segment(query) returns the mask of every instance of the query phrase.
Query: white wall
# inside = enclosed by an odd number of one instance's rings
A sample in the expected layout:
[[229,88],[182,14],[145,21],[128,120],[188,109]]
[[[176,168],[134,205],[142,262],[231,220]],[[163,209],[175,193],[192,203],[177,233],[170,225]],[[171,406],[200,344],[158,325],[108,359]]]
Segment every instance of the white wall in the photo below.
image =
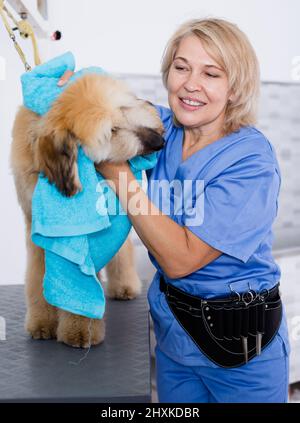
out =
[[[300,0],[211,0],[207,3],[196,0],[153,0],[149,2],[145,0],[112,0],[104,2],[97,0],[49,0],[49,14],[53,30],[60,29],[63,33],[62,42],[55,43],[45,40],[40,43],[42,56],[44,60],[67,50],[73,51],[77,59],[78,68],[91,65],[100,65],[112,72],[153,74],[159,72],[161,55],[166,41],[178,25],[185,20],[193,17],[214,16],[226,18],[235,22],[247,33],[257,52],[261,65],[263,80],[291,81],[291,65],[293,57],[300,56],[300,29],[298,22],[300,15]],[[6,78],[2,82],[0,70],[0,259],[1,270],[0,284],[22,283],[25,265],[25,252],[23,232],[23,218],[17,204],[9,164],[10,134],[13,120],[17,107],[21,102],[19,76],[23,71],[22,65],[2,25],[0,25],[0,55],[6,59]]]
[[[300,55],[300,30],[299,26],[300,8],[300,0],[211,0],[207,1],[193,0],[112,0],[104,2],[100,0],[86,0],[84,4],[78,0],[50,0],[51,11],[50,15],[54,24],[63,29],[64,33],[64,46],[73,50],[77,57],[79,66],[85,66],[94,63],[115,72],[144,73],[148,74],[158,73],[160,68],[160,61],[166,41],[180,23],[191,18],[212,15],[229,19],[237,23],[248,35],[258,54],[262,70],[262,79],[289,81],[291,72],[291,61],[294,56]],[[82,4],[90,5],[82,10]],[[66,18],[69,12],[70,16]]]

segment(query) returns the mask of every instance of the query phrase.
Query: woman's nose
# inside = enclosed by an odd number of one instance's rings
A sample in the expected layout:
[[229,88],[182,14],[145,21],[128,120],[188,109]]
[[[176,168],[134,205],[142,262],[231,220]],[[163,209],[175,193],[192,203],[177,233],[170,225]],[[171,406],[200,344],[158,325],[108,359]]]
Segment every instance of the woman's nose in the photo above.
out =
[[202,84],[200,79],[199,76],[197,78],[193,76],[190,76],[187,80],[184,85],[186,90],[190,92],[199,91],[203,90],[202,89]]

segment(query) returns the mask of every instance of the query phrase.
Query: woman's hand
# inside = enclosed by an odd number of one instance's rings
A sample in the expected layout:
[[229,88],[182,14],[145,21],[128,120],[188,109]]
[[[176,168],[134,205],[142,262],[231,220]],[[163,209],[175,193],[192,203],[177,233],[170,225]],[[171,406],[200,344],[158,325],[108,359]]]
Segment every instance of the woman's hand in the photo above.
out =
[[[101,173],[101,174],[106,180],[106,181],[111,188],[118,196],[122,196],[122,192],[127,192],[127,184],[131,181],[137,182],[135,177],[132,172],[128,163],[128,162],[117,163],[113,163],[106,161],[95,165],[96,170]],[[124,175],[120,180],[121,173]]]
[[128,162],[116,163],[105,161],[95,165],[97,171],[99,171],[103,177],[109,180],[116,182],[119,180],[119,176],[120,172],[127,172],[125,173],[131,172],[130,166],[129,166]]
[[67,70],[62,76],[58,82],[57,85],[61,87],[62,86],[63,86],[67,83],[74,73],[73,71],[69,70]]

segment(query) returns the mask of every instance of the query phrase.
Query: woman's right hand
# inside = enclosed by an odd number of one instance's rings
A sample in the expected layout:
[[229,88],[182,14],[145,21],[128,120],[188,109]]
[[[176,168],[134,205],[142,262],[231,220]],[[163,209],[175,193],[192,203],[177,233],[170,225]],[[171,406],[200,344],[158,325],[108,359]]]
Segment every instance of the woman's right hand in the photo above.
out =
[[57,85],[61,87],[62,86],[63,86],[67,83],[74,73],[73,71],[69,70],[67,70],[62,76],[58,82]]

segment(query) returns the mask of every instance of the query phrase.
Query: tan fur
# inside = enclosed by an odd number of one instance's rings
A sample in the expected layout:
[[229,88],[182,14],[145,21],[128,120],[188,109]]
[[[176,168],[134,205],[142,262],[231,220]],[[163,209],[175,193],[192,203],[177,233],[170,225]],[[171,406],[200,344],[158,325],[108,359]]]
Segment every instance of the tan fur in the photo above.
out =
[[[104,320],[90,319],[57,309],[46,302],[43,296],[42,284],[44,273],[44,251],[32,243],[30,238],[31,228],[31,205],[32,195],[40,172],[44,173],[63,195],[72,196],[81,189],[77,166],[77,150],[79,143],[84,149],[86,154],[96,163],[106,160],[117,161],[125,161],[139,154],[144,154],[162,148],[163,126],[155,110],[149,103],[137,99],[121,81],[117,81],[107,76],[87,75],[72,84],[65,90],[46,115],[41,117],[23,107],[18,111],[13,128],[13,140],[11,150],[11,163],[18,199],[24,213],[26,229],[27,261],[26,280],[26,292],[27,310],[25,328],[35,340],[53,338],[72,346],[85,348],[103,341],[105,334]],[[128,238],[119,251],[107,266],[108,282],[108,294],[111,298],[126,299],[133,299],[141,292],[141,283],[135,270],[132,246]]]

